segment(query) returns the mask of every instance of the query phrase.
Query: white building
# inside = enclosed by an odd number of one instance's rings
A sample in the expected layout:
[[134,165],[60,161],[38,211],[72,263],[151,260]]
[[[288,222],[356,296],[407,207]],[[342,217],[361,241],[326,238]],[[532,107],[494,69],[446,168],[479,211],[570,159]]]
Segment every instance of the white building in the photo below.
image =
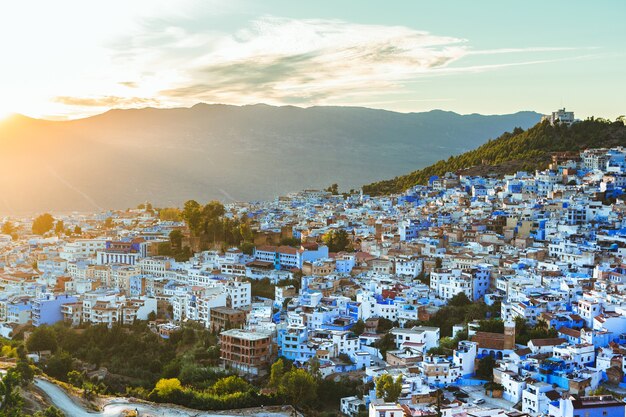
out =
[[440,329],[435,327],[420,326],[416,326],[411,328],[393,328],[390,332],[394,337],[397,349],[401,348],[406,344],[409,346],[423,345],[423,351],[426,352],[430,349],[439,345],[440,333]]
[[133,252],[102,251],[98,251],[97,254],[97,261],[96,261],[98,265],[113,264],[118,264],[135,265],[140,258],[140,254]]
[[522,412],[531,414],[532,415],[547,414],[549,403],[554,400],[559,398],[561,396],[554,389],[551,384],[548,384],[544,382],[529,382],[522,393]]
[[106,239],[79,239],[72,242],[67,243],[62,249],[59,254],[60,257],[68,261],[75,261],[81,259],[87,258],[106,248]]
[[476,342],[466,341],[460,341],[457,348],[453,351],[453,361],[454,365],[460,368],[462,377],[474,375],[475,371],[475,362],[477,354],[478,349],[478,345]]
[[574,112],[569,112],[564,108],[558,110],[553,112],[549,115],[545,115],[542,117],[542,121],[547,120],[551,125],[564,124],[568,126],[572,125],[575,121]]

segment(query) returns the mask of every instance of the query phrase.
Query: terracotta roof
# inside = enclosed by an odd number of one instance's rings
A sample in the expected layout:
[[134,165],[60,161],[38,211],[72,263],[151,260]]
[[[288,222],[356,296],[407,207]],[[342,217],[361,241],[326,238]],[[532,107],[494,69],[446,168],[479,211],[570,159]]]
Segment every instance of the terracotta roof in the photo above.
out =
[[276,251],[283,254],[288,254],[295,255],[298,251],[297,249],[289,246],[279,246]]
[[570,337],[580,338],[581,332],[578,330],[573,329],[566,327],[561,327],[558,331],[559,334],[562,334],[566,335]]
[[483,332],[478,331],[471,339],[472,341],[478,343],[478,347],[481,349],[485,349],[504,350],[504,334],[499,333]]

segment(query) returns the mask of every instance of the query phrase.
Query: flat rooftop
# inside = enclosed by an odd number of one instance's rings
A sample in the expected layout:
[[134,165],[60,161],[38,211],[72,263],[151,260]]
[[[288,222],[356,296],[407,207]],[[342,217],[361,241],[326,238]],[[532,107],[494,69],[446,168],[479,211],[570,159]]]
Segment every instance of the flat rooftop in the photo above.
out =
[[257,341],[255,340],[261,340],[271,337],[270,333],[253,331],[246,330],[240,329],[232,329],[223,332],[222,331],[220,335],[228,336],[241,339]]

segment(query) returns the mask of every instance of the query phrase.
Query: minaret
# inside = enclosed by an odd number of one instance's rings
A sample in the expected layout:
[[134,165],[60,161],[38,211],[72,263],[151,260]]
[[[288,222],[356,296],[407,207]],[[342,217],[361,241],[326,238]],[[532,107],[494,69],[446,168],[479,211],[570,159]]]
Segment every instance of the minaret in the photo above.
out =
[[504,350],[515,350],[515,321],[510,319],[505,321],[504,326]]
[[379,243],[382,239],[382,235],[383,227],[382,223],[378,222],[376,222],[375,225],[375,238]]

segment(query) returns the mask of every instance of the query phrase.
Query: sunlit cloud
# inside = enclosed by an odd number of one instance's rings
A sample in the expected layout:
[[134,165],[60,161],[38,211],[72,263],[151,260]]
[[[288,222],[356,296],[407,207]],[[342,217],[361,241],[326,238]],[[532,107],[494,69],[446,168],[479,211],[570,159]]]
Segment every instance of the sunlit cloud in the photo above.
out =
[[160,92],[164,97],[187,100],[239,102],[262,101],[276,104],[283,103],[317,104],[330,97],[334,98],[353,91],[367,91],[377,93],[399,87],[401,82],[433,69],[443,67],[467,54],[466,40],[444,36],[439,36],[398,26],[363,25],[333,20],[298,20],[273,17],[264,17],[251,23],[250,27],[233,34],[210,39],[213,49],[193,60],[192,66],[186,71],[184,81],[173,87]]
[[99,97],[77,97],[59,96],[54,98],[54,101],[60,103],[72,106],[101,107],[124,107],[147,106],[157,105],[161,103],[157,100],[152,98],[128,97],[107,96]]

